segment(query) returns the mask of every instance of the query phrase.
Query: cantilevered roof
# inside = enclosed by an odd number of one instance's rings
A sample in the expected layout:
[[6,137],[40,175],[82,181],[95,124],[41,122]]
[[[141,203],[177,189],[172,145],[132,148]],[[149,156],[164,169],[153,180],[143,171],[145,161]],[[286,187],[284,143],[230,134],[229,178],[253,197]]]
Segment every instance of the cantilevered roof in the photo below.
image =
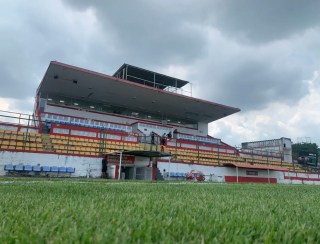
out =
[[168,87],[171,87],[180,88],[189,83],[188,81],[183,80],[172,77],[151,71],[127,64],[123,64],[115,73],[113,76],[116,77],[121,78],[140,84],[148,86],[157,88],[162,90]]
[[49,66],[36,93],[42,97],[61,96],[77,99],[81,99],[88,102],[98,102],[103,104],[127,108],[133,111],[157,114],[164,116],[208,123],[219,119],[240,111],[240,109],[211,102],[199,99],[162,90],[157,88],[144,85],[88,70],[54,61],[51,61]]

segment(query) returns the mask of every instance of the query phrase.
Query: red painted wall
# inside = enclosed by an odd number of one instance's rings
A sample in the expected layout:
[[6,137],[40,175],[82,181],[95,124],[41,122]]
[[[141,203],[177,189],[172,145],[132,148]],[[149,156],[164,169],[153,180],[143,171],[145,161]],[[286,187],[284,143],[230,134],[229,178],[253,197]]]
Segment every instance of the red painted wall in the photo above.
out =
[[118,180],[119,172],[119,166],[116,166],[115,169],[115,180]]
[[[277,179],[275,178],[269,178],[256,177],[247,177],[239,176],[238,178],[238,182],[244,183],[245,182],[265,183],[269,183],[269,181],[270,179],[270,183],[277,183]],[[234,182],[232,183],[237,182],[237,176],[225,176],[225,182],[230,182],[228,183]]]

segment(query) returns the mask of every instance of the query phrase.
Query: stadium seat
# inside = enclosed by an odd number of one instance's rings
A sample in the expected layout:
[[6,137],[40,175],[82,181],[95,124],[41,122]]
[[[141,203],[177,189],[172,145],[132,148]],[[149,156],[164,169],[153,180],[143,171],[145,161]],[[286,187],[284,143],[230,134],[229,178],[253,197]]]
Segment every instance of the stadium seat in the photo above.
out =
[[24,170],[24,166],[22,165],[17,165],[14,167],[15,171],[23,171]]
[[66,167],[59,167],[59,172],[67,172],[67,171]]
[[24,166],[24,171],[32,171],[32,166],[31,165],[28,165]]
[[75,168],[71,167],[67,167],[66,170],[68,173],[74,173],[75,172]]
[[4,166],[4,170],[9,171],[13,171],[14,170],[14,166],[11,164],[7,164]]
[[43,172],[50,172],[51,171],[50,166],[43,166],[42,169]]
[[56,166],[52,166],[51,168],[51,172],[59,172],[59,168]]
[[34,166],[32,167],[34,172],[41,172],[41,167],[39,166]]

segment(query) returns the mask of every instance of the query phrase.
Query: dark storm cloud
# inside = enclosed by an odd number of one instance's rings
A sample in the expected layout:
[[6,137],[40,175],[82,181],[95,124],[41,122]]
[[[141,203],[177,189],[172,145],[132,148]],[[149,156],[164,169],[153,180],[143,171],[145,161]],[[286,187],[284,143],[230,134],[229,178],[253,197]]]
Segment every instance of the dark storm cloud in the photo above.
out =
[[[259,44],[257,48],[282,39],[286,40],[300,34],[303,35],[310,28],[316,28],[319,24],[319,19],[317,11],[320,1],[257,1],[253,0],[227,1],[218,0],[214,1],[158,1],[123,1],[109,2],[64,0],[71,6],[81,11],[93,8],[106,33],[113,33],[115,42],[118,52],[117,58],[135,64],[148,68],[175,65],[181,65],[192,69],[188,78],[198,87],[198,94],[204,95],[206,99],[239,107],[245,110],[260,109],[277,100],[289,104],[293,104],[306,94],[306,89],[301,79],[306,79],[316,64],[305,67],[299,67],[299,62],[303,61],[305,53],[312,55],[310,50],[298,52],[289,42],[284,44],[290,49],[285,53],[279,47],[265,46],[266,52],[275,52],[268,57],[255,55],[255,44]],[[220,36],[218,41],[207,38],[211,31],[216,31]],[[237,45],[239,49],[244,49],[239,53],[230,51],[233,45]],[[249,52],[245,51],[249,44],[254,44]]]
[[220,0],[216,1],[207,1],[210,6],[207,11],[208,22],[216,26],[221,30],[230,36],[249,41],[260,43],[287,38],[293,35],[299,34],[307,29],[317,27],[320,25],[320,17],[319,13],[320,5],[320,1],[316,0],[305,1],[297,0],[270,0],[266,1],[246,0],[231,1],[225,0]]
[[[156,43],[163,39],[178,40],[183,40],[178,30],[177,34],[174,34],[181,23],[194,23],[204,26],[208,25],[213,27],[228,35],[229,37],[247,41],[260,43],[287,38],[293,35],[298,34],[310,28],[320,27],[320,17],[319,13],[320,5],[320,1],[316,0],[305,1],[295,0],[271,0],[267,1],[245,0],[232,1],[228,0],[201,0],[197,1],[187,0],[168,1],[164,0],[160,1],[145,0],[129,1],[91,1],[63,0],[72,6],[82,10],[91,7],[96,9],[100,19],[116,28],[121,37],[126,37],[135,44],[135,37],[140,41],[144,37],[147,41],[156,41]],[[191,32],[187,35],[190,39],[190,44],[201,44],[201,40],[195,41],[191,36],[196,33]],[[157,40],[152,39],[152,37],[162,37]],[[189,42],[188,37],[183,42]],[[171,35],[168,36],[164,35],[166,32]],[[151,33],[151,39],[147,38]]]
[[131,62],[150,66],[154,65],[158,66],[170,63],[188,63],[204,54],[205,38],[205,34],[193,25],[192,16],[187,13],[193,9],[183,12],[179,9],[179,5],[174,5],[172,9],[167,4],[160,5],[154,1],[139,0],[135,1],[79,1],[67,0],[66,2],[78,9],[83,10],[90,8],[94,8],[98,19],[102,24],[106,33],[111,32],[116,40],[114,44],[117,47],[118,55]]
[[[107,40],[101,40],[100,36],[96,36],[97,39],[86,36],[87,31],[81,31],[81,26],[76,23],[81,20],[73,19],[72,12],[67,13],[60,4],[53,3],[49,4],[41,1],[36,5],[32,5],[26,2],[17,2],[9,1],[0,3],[0,12],[1,16],[0,29],[1,42],[0,49],[0,67],[1,81],[0,97],[5,98],[16,98],[22,100],[26,99],[35,95],[36,89],[40,82],[47,68],[50,61],[56,60],[101,71],[107,66],[105,60],[108,53],[109,44]],[[93,57],[98,63],[93,65]],[[77,26],[80,29],[72,29]]]
[[[266,1],[244,0],[235,1],[221,0],[205,0],[199,1],[183,0],[171,1],[167,0],[157,1],[148,0],[126,1],[97,1],[63,0],[51,2],[39,1],[34,5],[20,1],[5,1],[0,3],[1,20],[0,25],[1,42],[0,51],[0,69],[2,86],[0,97],[24,99],[33,96],[50,60],[56,60],[104,73],[111,74],[124,62],[150,69],[166,70],[169,66],[186,68],[187,77],[182,77],[194,83],[199,97],[233,106],[239,107],[243,110],[259,109],[267,106],[270,102],[277,101],[293,104],[306,93],[302,80],[310,78],[310,73],[319,67],[319,18],[317,13],[320,1]],[[286,40],[283,46],[272,45],[280,40]],[[310,30],[317,30],[310,34]]]
[[221,71],[217,72],[209,70],[203,72],[208,75],[210,81],[206,85],[206,89],[203,89],[203,96],[209,99],[213,98],[217,101],[227,104],[240,107],[243,111],[261,109],[268,105],[269,102],[279,101],[288,104],[294,104],[307,93],[307,86],[302,81],[301,72],[297,69],[289,68],[284,66],[274,67],[266,61],[262,62],[255,60],[244,60],[243,63],[234,68],[230,68],[229,73],[226,69],[221,75]]

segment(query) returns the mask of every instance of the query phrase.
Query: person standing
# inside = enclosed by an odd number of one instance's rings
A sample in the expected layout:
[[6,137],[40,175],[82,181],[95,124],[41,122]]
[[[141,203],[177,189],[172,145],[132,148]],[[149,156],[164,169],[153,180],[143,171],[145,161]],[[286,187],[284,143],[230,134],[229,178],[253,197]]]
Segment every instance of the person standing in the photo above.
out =
[[154,144],[155,135],[153,131],[151,133],[151,144]]
[[107,159],[107,155],[105,155],[105,156],[102,160],[102,171],[101,178],[107,178],[107,166],[108,164]]
[[165,132],[162,136],[162,145],[165,145],[166,139],[166,134]]

